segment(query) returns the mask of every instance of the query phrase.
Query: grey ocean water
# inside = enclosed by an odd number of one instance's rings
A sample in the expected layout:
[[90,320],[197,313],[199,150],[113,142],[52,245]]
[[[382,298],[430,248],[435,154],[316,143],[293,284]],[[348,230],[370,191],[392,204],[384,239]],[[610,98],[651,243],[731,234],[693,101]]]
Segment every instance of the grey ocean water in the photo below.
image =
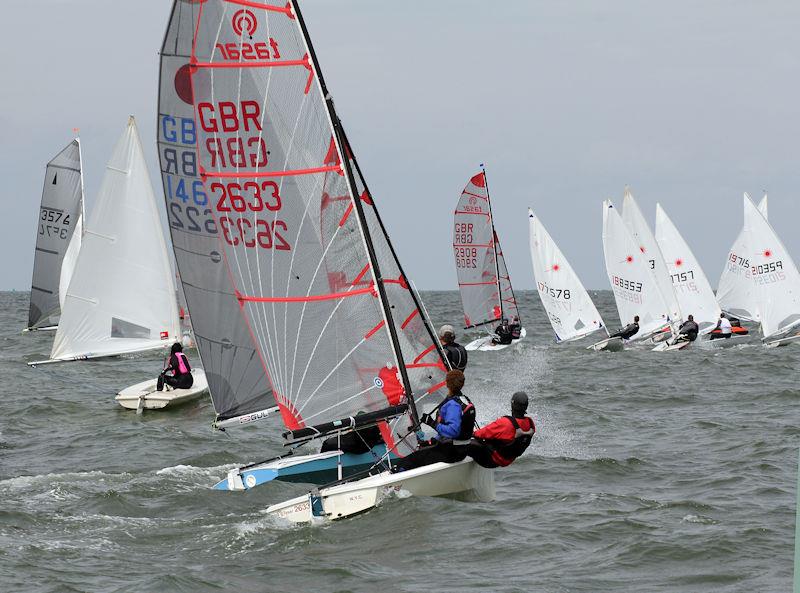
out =
[[[535,293],[518,294],[529,339],[512,350],[471,355],[466,392],[474,399],[483,422],[505,412],[511,392],[526,388],[539,432],[527,454],[509,468],[497,471],[497,500],[488,505],[427,498],[390,499],[370,513],[321,528],[287,527],[264,516],[266,505],[304,491],[301,485],[273,484],[242,494],[209,490],[234,463],[258,460],[280,452],[278,420],[225,434],[211,431],[213,412],[209,400],[167,413],[149,413],[140,418],[113,403],[113,392],[157,372],[161,361],[157,355],[28,369],[24,362],[47,354],[53,334],[20,335],[29,302],[27,293],[0,294],[0,592],[342,591],[625,592],[787,591],[791,589],[798,429],[797,346],[768,351],[754,345],[719,351],[590,353],[577,346],[556,347]],[[423,294],[435,324],[461,319],[457,292]],[[616,326],[610,292],[596,297],[607,322]]]

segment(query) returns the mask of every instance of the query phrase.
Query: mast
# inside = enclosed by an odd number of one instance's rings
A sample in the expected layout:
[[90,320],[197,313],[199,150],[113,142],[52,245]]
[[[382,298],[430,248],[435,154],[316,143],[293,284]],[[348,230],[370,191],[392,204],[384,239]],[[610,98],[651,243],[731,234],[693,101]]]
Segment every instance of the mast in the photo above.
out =
[[390,340],[407,398],[413,427],[419,426],[419,418],[415,403],[410,381],[402,354],[391,311],[383,283],[383,279],[366,222],[360,197],[355,192],[356,183],[348,155],[344,149],[345,143],[341,123],[336,113],[331,96],[326,86],[307,28],[296,0],[290,0],[292,10],[297,20],[324,99],[331,125],[335,133],[334,138],[342,163],[359,225],[370,263],[371,271],[374,279]]
[[481,164],[481,168],[484,178],[484,182],[486,186],[488,209],[489,207],[489,215],[492,231],[492,240],[495,257],[495,265],[497,285],[498,295],[498,299],[500,304],[501,318],[501,322],[505,315],[504,311],[502,295],[502,289],[500,283],[500,277],[498,256],[497,247],[497,234],[494,226],[490,195],[486,173],[483,164]]

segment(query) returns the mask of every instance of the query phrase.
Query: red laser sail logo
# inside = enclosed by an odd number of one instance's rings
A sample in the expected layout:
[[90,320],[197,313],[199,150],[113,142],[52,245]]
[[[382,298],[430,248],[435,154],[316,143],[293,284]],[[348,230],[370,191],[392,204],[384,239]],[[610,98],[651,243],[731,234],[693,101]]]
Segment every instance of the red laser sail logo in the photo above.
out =
[[249,10],[242,9],[233,14],[232,21],[231,21],[233,30],[237,36],[241,36],[245,34],[252,37],[256,31],[258,23],[256,16]]

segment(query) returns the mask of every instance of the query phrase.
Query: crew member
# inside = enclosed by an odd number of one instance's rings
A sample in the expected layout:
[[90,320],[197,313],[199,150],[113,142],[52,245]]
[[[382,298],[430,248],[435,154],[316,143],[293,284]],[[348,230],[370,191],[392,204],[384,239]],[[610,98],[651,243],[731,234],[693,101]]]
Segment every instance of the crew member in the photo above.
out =
[[521,391],[513,394],[511,401],[511,415],[501,417],[473,433],[473,438],[468,445],[461,448],[481,466],[489,468],[508,466],[528,448],[535,432],[535,426],[533,420],[526,416],[528,405],[528,395]]
[[639,329],[639,317],[637,314],[634,318],[633,323],[629,324],[615,333],[610,335],[609,338],[620,337],[624,339],[629,339],[633,336],[638,333]]
[[509,328],[511,332],[513,340],[518,340],[521,336],[521,330],[522,328],[518,316],[513,316],[509,324]]
[[161,373],[157,381],[157,391],[163,391],[164,382],[171,387],[177,389],[187,389],[193,386],[193,377],[191,373],[191,367],[180,343],[176,341],[171,348],[171,352],[167,366]]
[[699,330],[699,326],[694,320],[692,315],[688,315],[687,320],[680,327],[676,341],[685,339],[691,342],[695,341],[698,335]]
[[720,332],[713,331],[711,335],[710,334],[710,339],[727,339],[731,338],[732,334],[732,325],[724,312],[721,313],[717,324],[714,329]]
[[511,329],[508,320],[504,318],[499,326],[495,330],[495,334],[492,339],[492,343],[495,344],[507,345],[512,343],[513,338]]
[[464,347],[455,341],[455,333],[454,328],[450,325],[443,325],[439,331],[439,338],[446,356],[450,363],[450,368],[464,371],[467,365],[468,359],[467,352]]
[[[467,452],[454,446],[453,440],[468,440],[471,436],[473,426],[462,426],[462,409],[467,406],[462,402],[464,397],[461,391],[465,382],[464,373],[459,370],[455,369],[447,372],[446,379],[448,395],[438,408],[438,412],[435,419],[431,413],[424,414],[420,419],[421,423],[427,424],[436,430],[436,435],[429,443],[422,446],[416,451],[398,461],[392,471],[402,471],[438,462],[452,463],[463,460]],[[469,435],[463,434],[469,430]]]

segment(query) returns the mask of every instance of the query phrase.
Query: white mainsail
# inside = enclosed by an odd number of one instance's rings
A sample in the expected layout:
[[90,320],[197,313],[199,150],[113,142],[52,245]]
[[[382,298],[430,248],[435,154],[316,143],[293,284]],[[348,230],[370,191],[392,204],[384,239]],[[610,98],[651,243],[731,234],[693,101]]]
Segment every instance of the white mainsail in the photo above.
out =
[[[747,231],[746,219],[743,227],[730,249],[718,285],[716,297],[721,309],[738,318],[753,321],[760,321],[757,300],[757,289],[751,272],[750,255],[752,248],[752,238]],[[767,198],[766,193],[759,204],[758,208],[766,221],[767,215]],[[749,210],[748,205],[753,206],[749,194],[745,192],[743,196],[745,220]]]
[[623,201],[622,218],[629,230],[633,239],[637,242],[640,253],[644,255],[658,288],[667,307],[670,322],[674,324],[679,323],[682,317],[682,311],[664,257],[653,233],[630,190],[626,186]]
[[570,341],[580,339],[592,333],[605,328],[603,321],[592,300],[579,278],[538,217],[529,208],[530,246],[534,277],[536,281],[538,292],[558,341]]
[[761,329],[765,341],[785,333],[800,324],[800,273],[786,248],[768,221],[750,199],[744,198],[744,231],[747,235],[750,248],[749,259],[750,272],[756,288],[756,297],[757,309],[761,322]]
[[80,141],[76,138],[56,155],[47,165],[37,228],[37,235],[27,329],[38,329],[57,325],[65,294],[73,271],[76,258],[81,245],[83,214],[83,182]]
[[655,280],[647,254],[641,251],[618,212],[609,199],[603,202],[603,244],[606,267],[622,326],[631,323],[635,315],[640,317],[640,330],[632,339],[636,340],[645,338],[668,325],[668,308]]
[[655,233],[658,244],[666,262],[679,303],[680,308],[684,315],[693,315],[694,321],[699,325],[701,334],[714,330],[721,311],[709,282],[693,253],[661,205],[657,203]]
[[181,339],[174,283],[160,219],[135,121],[131,117],[109,160],[97,200],[86,226],[84,238],[70,283],[49,362],[76,360],[149,350],[159,348]]

